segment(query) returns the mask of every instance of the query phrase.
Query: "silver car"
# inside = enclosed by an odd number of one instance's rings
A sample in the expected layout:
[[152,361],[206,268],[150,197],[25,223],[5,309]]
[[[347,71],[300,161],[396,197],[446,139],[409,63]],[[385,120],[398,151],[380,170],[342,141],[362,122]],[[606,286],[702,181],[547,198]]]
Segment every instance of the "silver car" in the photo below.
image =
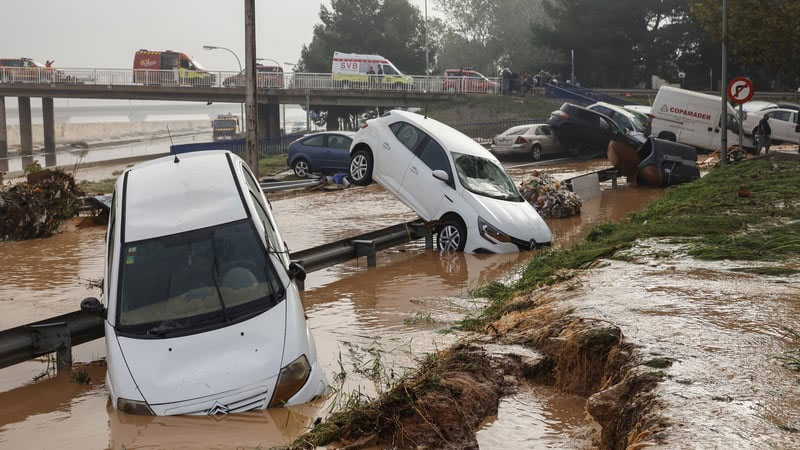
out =
[[547,124],[531,124],[517,126],[510,128],[492,139],[491,151],[496,155],[521,154],[530,154],[533,160],[538,161],[545,154],[557,153],[561,150],[556,138],[555,134]]

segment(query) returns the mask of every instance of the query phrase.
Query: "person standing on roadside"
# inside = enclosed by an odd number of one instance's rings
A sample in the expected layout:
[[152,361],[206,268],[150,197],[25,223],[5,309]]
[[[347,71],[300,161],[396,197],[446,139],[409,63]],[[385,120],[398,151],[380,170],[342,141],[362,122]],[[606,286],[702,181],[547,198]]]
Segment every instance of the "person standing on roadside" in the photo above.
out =
[[760,155],[761,147],[765,148],[765,154],[768,154],[771,143],[771,128],[769,124],[769,118],[766,113],[759,122],[758,129],[759,136],[758,141],[758,152]]

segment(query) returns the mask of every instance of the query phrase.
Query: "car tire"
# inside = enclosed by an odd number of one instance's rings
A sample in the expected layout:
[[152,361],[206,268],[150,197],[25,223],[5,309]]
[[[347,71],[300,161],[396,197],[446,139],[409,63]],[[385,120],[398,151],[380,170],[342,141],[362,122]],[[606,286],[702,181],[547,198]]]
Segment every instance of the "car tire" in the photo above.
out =
[[676,137],[673,133],[669,132],[662,132],[656,137],[659,139],[665,140],[673,142],[676,142]]
[[466,244],[467,232],[465,227],[460,221],[453,218],[445,219],[437,232],[437,246],[440,251],[457,252],[463,252]]
[[361,186],[369,185],[372,181],[373,163],[373,159],[371,153],[365,149],[359,149],[354,152],[351,157],[349,174],[354,184]]
[[540,161],[542,156],[542,149],[540,145],[536,144],[532,146],[531,155],[533,161]]
[[295,175],[300,178],[307,178],[311,173],[310,167],[307,161],[303,158],[299,158],[291,165]]

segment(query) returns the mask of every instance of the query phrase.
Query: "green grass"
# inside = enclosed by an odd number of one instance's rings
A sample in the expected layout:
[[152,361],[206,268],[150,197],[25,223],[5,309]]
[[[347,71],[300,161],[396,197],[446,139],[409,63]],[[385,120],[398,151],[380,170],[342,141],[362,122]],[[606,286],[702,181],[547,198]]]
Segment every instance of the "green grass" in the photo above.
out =
[[[571,269],[584,268],[598,258],[612,256],[618,251],[632,246],[638,239],[653,238],[685,240],[689,248],[689,254],[699,259],[720,260],[777,260],[800,255],[800,159],[783,160],[775,156],[771,158],[752,160],[715,169],[700,180],[668,189],[666,193],[643,210],[616,224],[607,223],[596,226],[590,233],[586,241],[569,249],[538,252],[529,261],[518,281],[508,286],[494,281],[474,291],[473,295],[486,297],[491,301],[482,312],[464,319],[460,325],[462,329],[477,331],[509,311],[508,301],[517,294],[569,279]],[[742,186],[752,193],[751,197],[743,198],[737,195]]]
[[270,175],[288,168],[287,163],[287,155],[270,155],[259,159],[258,172],[259,177]]
[[537,97],[517,97],[494,95],[476,95],[474,96],[455,97],[447,102],[431,103],[428,107],[428,116],[448,124],[477,123],[514,119],[547,118],[553,110],[558,109],[563,102]]
[[113,192],[117,178],[109,178],[99,181],[89,182],[91,181],[81,181],[78,185],[79,189],[84,192],[88,195],[105,194],[109,194]]
[[767,276],[788,276],[800,273],[800,270],[796,269],[781,267],[745,267],[743,268],[734,268],[729,270],[736,272],[748,273]]

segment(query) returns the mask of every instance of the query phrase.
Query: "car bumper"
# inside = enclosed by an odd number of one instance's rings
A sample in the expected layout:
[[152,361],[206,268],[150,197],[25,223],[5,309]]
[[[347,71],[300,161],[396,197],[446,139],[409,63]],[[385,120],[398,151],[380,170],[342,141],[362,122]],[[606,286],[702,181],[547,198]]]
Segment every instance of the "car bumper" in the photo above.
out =
[[503,242],[491,241],[480,235],[478,227],[470,227],[467,231],[467,240],[464,251],[468,253],[494,253],[498,254],[505,253],[515,253],[521,251],[529,251],[538,248],[547,247],[551,246],[552,242],[537,242],[534,240],[525,240],[511,236],[512,242]]
[[516,154],[520,154],[529,153],[531,150],[529,145],[515,145],[511,146],[491,145],[491,152],[499,155]]

